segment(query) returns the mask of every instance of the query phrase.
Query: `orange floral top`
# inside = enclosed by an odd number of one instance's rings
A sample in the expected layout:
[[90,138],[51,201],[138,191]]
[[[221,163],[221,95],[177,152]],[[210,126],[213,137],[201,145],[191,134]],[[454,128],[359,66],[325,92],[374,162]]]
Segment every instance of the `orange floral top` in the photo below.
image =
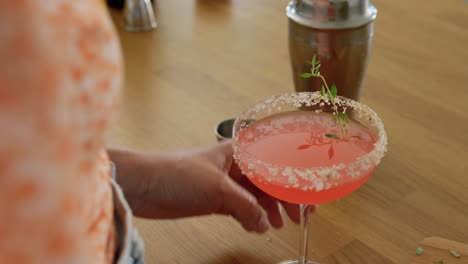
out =
[[115,245],[112,198],[108,159],[105,148],[109,117],[116,107],[118,90],[121,83],[121,57],[117,36],[101,1],[93,0],[68,1],[64,0],[24,0],[0,1],[0,263],[31,264],[112,263]]

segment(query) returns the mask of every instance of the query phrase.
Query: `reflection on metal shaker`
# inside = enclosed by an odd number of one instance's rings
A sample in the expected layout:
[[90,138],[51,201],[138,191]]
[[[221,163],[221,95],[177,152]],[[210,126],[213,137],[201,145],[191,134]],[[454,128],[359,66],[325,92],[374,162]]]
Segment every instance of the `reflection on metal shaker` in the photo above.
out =
[[289,18],[289,47],[295,91],[316,91],[321,89],[320,80],[313,78],[304,79],[299,76],[302,72],[310,72],[310,66],[307,62],[316,54],[321,62],[321,72],[327,80],[334,82],[338,86],[339,95],[353,99],[359,100],[366,70],[371,51],[374,26],[373,22],[376,16],[376,9],[366,0],[299,0],[290,2],[286,10]]

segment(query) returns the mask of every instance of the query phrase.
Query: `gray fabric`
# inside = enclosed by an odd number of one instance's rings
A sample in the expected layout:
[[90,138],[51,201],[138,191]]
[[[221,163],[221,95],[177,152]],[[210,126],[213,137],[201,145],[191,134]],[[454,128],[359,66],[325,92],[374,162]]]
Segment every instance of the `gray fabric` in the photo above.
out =
[[143,260],[144,254],[143,243],[136,229],[133,229],[132,235],[131,248],[131,252],[128,264],[144,264],[144,258]]
[[132,225],[132,212],[125,199],[122,191],[116,182],[116,166],[111,162],[112,184],[115,215],[115,224],[118,241],[117,246],[116,258],[115,263],[118,264],[144,264],[144,244],[137,231]]

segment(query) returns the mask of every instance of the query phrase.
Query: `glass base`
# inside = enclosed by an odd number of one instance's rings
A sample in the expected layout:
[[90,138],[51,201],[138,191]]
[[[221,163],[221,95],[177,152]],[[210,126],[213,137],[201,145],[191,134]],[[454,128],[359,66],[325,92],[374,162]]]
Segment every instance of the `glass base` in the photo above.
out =
[[[277,264],[299,264],[299,261],[297,260],[288,260],[280,262]],[[320,263],[309,261],[308,261],[304,264],[320,264]]]

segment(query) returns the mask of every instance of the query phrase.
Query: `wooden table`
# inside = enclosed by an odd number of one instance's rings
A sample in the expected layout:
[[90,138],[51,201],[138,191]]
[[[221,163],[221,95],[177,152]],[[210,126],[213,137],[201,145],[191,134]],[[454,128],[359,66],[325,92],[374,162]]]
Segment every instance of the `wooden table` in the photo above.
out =
[[[327,263],[408,263],[413,256],[419,241],[428,236],[437,236],[468,243],[468,2],[461,0],[442,1],[434,0],[391,1],[373,0],[379,10],[372,56],[365,84],[362,101],[377,111],[384,121],[389,138],[389,151],[373,178],[353,195],[336,202],[320,206],[311,223],[310,258]],[[126,65],[126,81],[121,109],[112,132],[112,143],[140,149],[167,151],[194,147],[215,142],[213,127],[220,120],[237,115],[243,108],[267,96],[293,90],[287,45],[287,20],[283,12],[288,1],[255,0],[188,0],[182,1],[160,0],[155,7],[159,28],[151,33],[127,33],[120,30]],[[245,233],[235,221],[221,215],[188,219],[164,221],[135,221],[146,243],[146,263],[181,264],[270,264],[297,255],[298,227],[289,222],[285,228],[262,235]],[[120,27],[121,15],[114,11],[113,15]]]

